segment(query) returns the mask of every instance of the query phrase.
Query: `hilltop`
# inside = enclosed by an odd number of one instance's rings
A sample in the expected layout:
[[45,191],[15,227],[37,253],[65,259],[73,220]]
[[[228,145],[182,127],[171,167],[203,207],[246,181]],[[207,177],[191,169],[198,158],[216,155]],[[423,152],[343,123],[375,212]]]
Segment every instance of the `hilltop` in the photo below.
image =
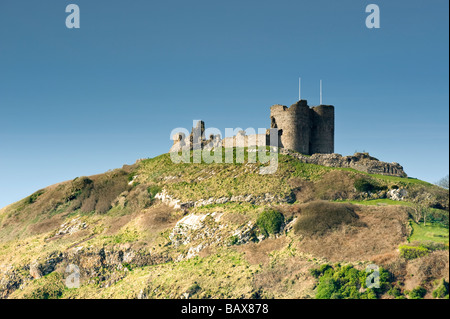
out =
[[[406,177],[375,174],[348,167],[319,166],[314,160],[291,153],[279,154],[278,170],[273,174],[259,175],[260,163],[207,164],[203,163],[173,163],[168,153],[95,176],[80,177],[39,190],[20,201],[0,210],[0,297],[5,298],[421,298],[448,297],[449,265],[448,242],[448,191],[423,181]],[[366,288],[367,266],[372,264],[379,266],[380,288]],[[73,273],[73,264],[80,270],[81,287],[67,288],[66,281]]]

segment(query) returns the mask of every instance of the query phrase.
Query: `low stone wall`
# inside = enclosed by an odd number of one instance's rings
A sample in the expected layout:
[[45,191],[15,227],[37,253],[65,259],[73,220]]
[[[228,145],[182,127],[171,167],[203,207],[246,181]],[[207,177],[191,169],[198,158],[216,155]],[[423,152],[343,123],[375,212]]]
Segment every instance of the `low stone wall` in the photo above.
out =
[[306,156],[288,149],[280,148],[280,154],[289,155],[305,163],[315,164],[324,166],[333,167],[351,168],[356,170],[373,174],[377,174],[401,177],[405,177],[407,176],[400,164],[383,162],[371,156],[367,153],[356,153],[350,156],[344,156],[335,153],[331,154],[314,154],[310,156]]

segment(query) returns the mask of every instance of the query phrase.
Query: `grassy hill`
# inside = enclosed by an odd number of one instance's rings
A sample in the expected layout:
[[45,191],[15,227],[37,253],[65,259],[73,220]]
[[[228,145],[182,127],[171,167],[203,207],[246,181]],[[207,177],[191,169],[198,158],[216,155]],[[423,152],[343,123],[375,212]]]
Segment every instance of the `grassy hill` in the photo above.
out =
[[[22,200],[0,210],[0,297],[5,298],[417,298],[448,297],[448,191],[416,179],[368,174],[351,169],[333,168],[303,163],[287,155],[279,155],[279,169],[272,175],[259,175],[261,163],[223,164],[173,164],[168,153],[95,176],[81,177],[39,190]],[[367,288],[365,280],[369,274],[365,270],[370,263],[380,267],[381,283],[380,288]],[[80,272],[80,287],[72,288],[67,283],[73,276],[74,265]],[[400,201],[389,199],[390,190],[404,189],[408,194]]]

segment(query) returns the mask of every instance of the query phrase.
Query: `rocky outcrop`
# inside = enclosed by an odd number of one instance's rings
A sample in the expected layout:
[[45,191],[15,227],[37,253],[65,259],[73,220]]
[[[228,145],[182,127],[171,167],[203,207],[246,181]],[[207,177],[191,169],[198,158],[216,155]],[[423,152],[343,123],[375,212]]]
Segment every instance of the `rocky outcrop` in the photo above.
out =
[[408,194],[406,189],[391,189],[386,193],[387,198],[398,201],[402,201]]
[[129,267],[140,267],[165,263],[173,260],[166,255],[156,254],[152,254],[146,249],[135,250],[126,244],[121,247],[107,248],[77,247],[63,252],[57,251],[50,253],[47,257],[35,260],[29,264],[19,268],[9,267],[0,267],[0,299],[6,298],[17,289],[23,285],[35,279],[38,279],[55,271],[60,272],[65,270],[68,265],[75,265],[80,271],[80,279],[88,282],[95,281],[102,287],[107,287],[126,276]]
[[279,153],[291,156],[305,163],[307,163],[331,167],[351,168],[360,171],[373,174],[390,175],[390,176],[405,177],[407,176],[400,164],[383,162],[371,156],[367,153],[356,153],[350,156],[344,156],[335,153],[331,154],[314,154],[310,156],[306,156],[288,149],[281,148]]
[[192,213],[179,220],[168,237],[172,243],[173,247],[189,246],[187,253],[179,255],[176,259],[177,262],[195,257],[205,248],[209,246],[215,246],[240,245],[255,240],[255,225],[251,221],[236,228],[231,227],[227,224],[221,222],[223,213],[217,212],[203,214],[196,214]]
[[167,205],[172,207],[176,209],[185,209],[193,207],[199,207],[214,204],[224,204],[228,202],[245,202],[250,203],[256,205],[261,205],[273,203],[291,203],[295,201],[295,198],[292,196],[288,196],[283,198],[278,196],[267,193],[263,195],[256,196],[252,194],[246,195],[234,195],[230,197],[224,197],[216,198],[212,197],[207,199],[200,199],[196,201],[188,201],[184,202],[179,199],[177,199],[167,193],[165,189],[161,192],[156,194],[155,198],[160,200]]
[[65,223],[61,225],[60,229],[56,232],[55,236],[61,236],[69,234],[70,235],[75,233],[87,227],[86,223],[80,220],[80,217],[75,217],[77,218],[72,219]]

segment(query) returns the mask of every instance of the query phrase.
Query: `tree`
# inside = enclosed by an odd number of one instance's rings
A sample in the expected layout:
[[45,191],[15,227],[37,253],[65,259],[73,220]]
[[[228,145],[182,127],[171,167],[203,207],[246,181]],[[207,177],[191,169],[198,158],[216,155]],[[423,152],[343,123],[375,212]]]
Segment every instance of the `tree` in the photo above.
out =
[[449,188],[449,175],[446,176],[439,180],[436,184],[437,185],[448,190]]
[[416,223],[419,224],[421,219],[423,215],[422,215],[424,211],[423,208],[424,208],[423,205],[422,205],[418,203],[414,203],[412,211],[413,218]]
[[418,197],[416,197],[413,201],[412,214],[414,219],[417,224],[419,224],[421,219],[423,219],[424,225],[425,226],[426,226],[426,222],[429,212],[432,199],[430,194],[423,194],[422,196]]

